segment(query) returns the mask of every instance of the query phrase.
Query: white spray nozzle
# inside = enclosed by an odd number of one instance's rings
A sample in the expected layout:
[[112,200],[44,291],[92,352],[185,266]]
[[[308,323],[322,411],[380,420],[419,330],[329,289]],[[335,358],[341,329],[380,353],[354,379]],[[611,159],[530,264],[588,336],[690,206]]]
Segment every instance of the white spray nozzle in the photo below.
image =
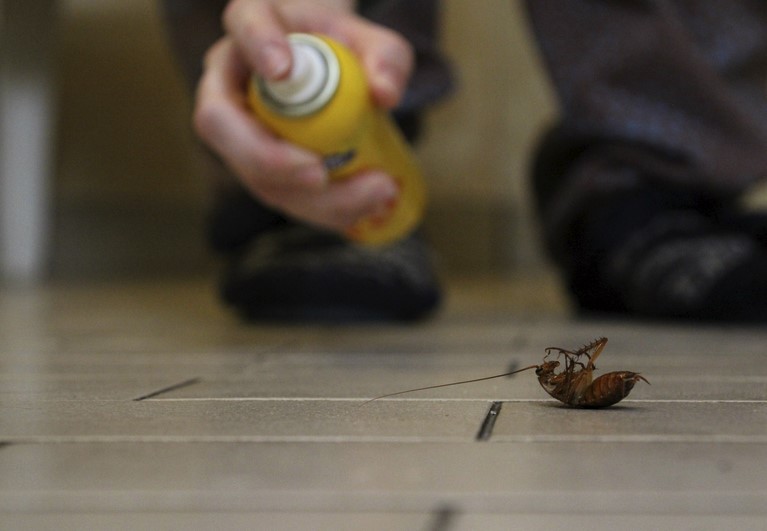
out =
[[340,78],[340,65],[331,47],[319,37],[308,34],[294,33],[289,36],[293,59],[291,71],[285,79],[277,80],[257,80],[265,103],[278,113],[291,116],[302,116],[316,112],[331,100],[338,86]]
[[328,75],[326,62],[316,48],[300,42],[291,42],[293,62],[291,71],[287,78],[274,81],[265,81],[264,86],[269,95],[278,103],[289,106],[303,104],[310,101],[320,93],[326,84]]

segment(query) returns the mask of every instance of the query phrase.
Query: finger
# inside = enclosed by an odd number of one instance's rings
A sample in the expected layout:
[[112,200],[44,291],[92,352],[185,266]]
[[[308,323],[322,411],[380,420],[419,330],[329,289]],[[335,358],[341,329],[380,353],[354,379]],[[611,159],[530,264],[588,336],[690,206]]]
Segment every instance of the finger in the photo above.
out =
[[367,172],[345,180],[333,183],[320,193],[309,193],[303,192],[292,197],[290,203],[285,207],[285,211],[307,221],[340,232],[345,232],[361,220],[373,216],[380,216],[391,209],[399,194],[399,188],[393,178],[381,172]]
[[278,79],[287,75],[291,69],[292,59],[289,44],[286,37],[287,30],[274,5],[270,2],[254,2],[250,0],[232,0],[225,9],[222,19],[227,33],[233,37],[245,59],[246,63],[254,72],[267,79]]
[[372,95],[377,104],[386,108],[391,108],[397,105],[401,99],[413,70],[414,62],[414,53],[411,46],[405,39],[395,32],[360,19],[358,24],[345,25],[342,31],[349,45],[361,61],[368,78]]
[[319,157],[309,152],[275,137],[254,118],[245,101],[243,85],[247,79],[247,70],[230,39],[225,38],[213,47],[206,58],[204,74],[199,84],[194,115],[195,127],[200,137],[214,149],[251,190],[259,194],[279,188],[294,188],[316,190],[325,187],[327,177]]

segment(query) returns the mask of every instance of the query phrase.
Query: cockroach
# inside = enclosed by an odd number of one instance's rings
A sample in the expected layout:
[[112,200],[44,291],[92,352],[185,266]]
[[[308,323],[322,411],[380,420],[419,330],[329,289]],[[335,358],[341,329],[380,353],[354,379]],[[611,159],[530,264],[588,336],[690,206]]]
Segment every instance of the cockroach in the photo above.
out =
[[[593,379],[593,374],[596,369],[595,362],[606,346],[608,338],[602,337],[574,351],[556,347],[545,348],[546,353],[540,365],[533,365],[501,374],[480,378],[424,387],[383,395],[368,401],[424,390],[483,381],[491,379],[505,377],[529,370],[534,369],[540,384],[549,395],[570,407],[579,408],[604,408],[618,403],[628,395],[639,380],[649,384],[648,380],[639,373],[628,371],[620,371],[610,372]],[[557,372],[561,364],[558,359],[552,360],[548,359],[555,352],[558,358],[564,357],[564,368]]]

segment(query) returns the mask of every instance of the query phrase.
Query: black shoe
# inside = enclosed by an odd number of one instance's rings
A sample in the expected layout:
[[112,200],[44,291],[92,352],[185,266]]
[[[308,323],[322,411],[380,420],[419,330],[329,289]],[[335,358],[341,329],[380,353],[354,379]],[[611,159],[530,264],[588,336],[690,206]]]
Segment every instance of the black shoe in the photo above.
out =
[[540,144],[533,165],[533,186],[548,249],[554,262],[560,267],[578,308],[584,313],[617,314],[656,319],[675,319],[767,323],[767,214],[741,213],[734,204],[735,198],[682,185],[667,174],[683,168],[684,161],[647,146],[621,141],[587,137],[577,129],[561,126],[548,132]]
[[386,247],[368,247],[351,243],[336,235],[297,225],[285,225],[265,232],[253,240],[245,250],[232,259],[221,286],[222,298],[249,321],[312,322],[333,323],[411,321],[425,317],[437,308],[440,300],[440,289],[433,271],[430,255],[426,245],[415,235]]
[[603,312],[619,311],[642,317],[666,319],[673,318],[725,322],[767,322],[767,246],[757,235],[766,225],[753,217],[724,216],[702,204],[682,195],[645,189],[638,189],[606,197],[585,216],[573,244],[577,256],[570,275],[574,295],[584,310]]

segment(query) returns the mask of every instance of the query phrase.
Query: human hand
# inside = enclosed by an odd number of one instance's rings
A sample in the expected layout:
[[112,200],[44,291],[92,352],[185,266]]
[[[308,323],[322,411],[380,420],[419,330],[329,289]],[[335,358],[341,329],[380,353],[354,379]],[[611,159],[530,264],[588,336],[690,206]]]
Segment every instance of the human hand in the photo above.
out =
[[226,35],[211,48],[206,56],[203,76],[198,87],[194,117],[196,132],[224,161],[250,191],[263,202],[296,218],[332,230],[344,232],[361,219],[386,213],[397,197],[398,188],[393,178],[379,171],[367,171],[341,181],[330,182],[319,156],[276,137],[254,117],[246,102],[246,86],[253,71],[268,79],[279,79],[289,74],[292,59],[286,34],[297,31],[323,33],[349,46],[359,58],[368,78],[372,97],[379,106],[391,108],[399,101],[412,69],[414,55],[407,42],[394,32],[365,20],[353,13],[353,2],[342,0],[311,1],[307,0],[232,0],[224,12]]

